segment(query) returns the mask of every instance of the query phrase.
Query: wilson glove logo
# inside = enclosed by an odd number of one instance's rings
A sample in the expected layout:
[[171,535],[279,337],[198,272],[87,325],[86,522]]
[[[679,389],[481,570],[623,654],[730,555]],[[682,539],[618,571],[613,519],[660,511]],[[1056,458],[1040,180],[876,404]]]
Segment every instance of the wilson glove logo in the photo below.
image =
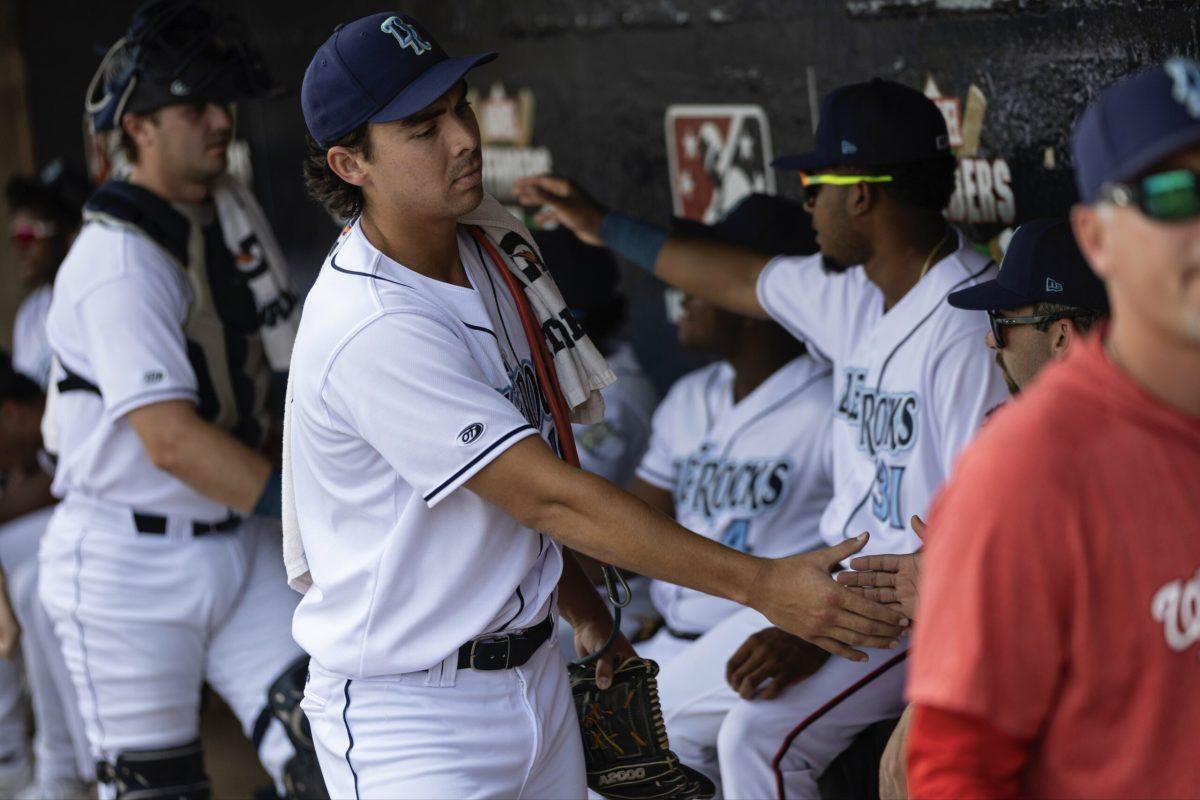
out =
[[464,446],[472,444],[480,438],[486,429],[486,426],[480,422],[470,424],[458,433],[457,439],[458,443]]

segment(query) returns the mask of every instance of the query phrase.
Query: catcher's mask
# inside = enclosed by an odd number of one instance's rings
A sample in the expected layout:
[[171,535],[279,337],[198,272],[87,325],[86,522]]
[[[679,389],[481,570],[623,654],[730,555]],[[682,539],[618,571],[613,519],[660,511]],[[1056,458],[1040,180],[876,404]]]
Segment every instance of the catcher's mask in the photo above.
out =
[[144,113],[169,105],[205,101],[227,104],[242,98],[262,98],[275,92],[261,58],[244,25],[234,16],[198,0],[150,0],[135,11],[126,34],[109,48],[88,87],[85,108],[95,132],[117,129],[125,112]]

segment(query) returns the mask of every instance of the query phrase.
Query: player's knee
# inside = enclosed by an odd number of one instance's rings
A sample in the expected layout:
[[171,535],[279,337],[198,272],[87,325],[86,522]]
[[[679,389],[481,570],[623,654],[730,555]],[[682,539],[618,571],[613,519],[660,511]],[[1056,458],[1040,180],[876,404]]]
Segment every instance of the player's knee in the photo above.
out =
[[[723,756],[729,754],[736,758],[773,757],[775,751],[771,749],[772,740],[779,738],[765,735],[762,714],[756,712],[755,706],[749,702],[739,701],[727,713],[719,728],[717,738],[717,750]],[[779,742],[773,741],[776,748]]]
[[204,768],[203,750],[200,740],[183,745],[159,749],[131,750],[120,753],[113,762],[100,762],[97,766],[98,781],[114,786],[116,800],[208,800],[211,795],[211,786]]
[[253,738],[256,749],[261,742],[271,718],[281,722],[295,754],[285,763],[283,778],[289,800],[327,800],[328,794],[317,759],[309,722],[300,705],[303,698],[308,668],[308,657],[304,656],[291,663],[269,687],[266,707],[255,727]]

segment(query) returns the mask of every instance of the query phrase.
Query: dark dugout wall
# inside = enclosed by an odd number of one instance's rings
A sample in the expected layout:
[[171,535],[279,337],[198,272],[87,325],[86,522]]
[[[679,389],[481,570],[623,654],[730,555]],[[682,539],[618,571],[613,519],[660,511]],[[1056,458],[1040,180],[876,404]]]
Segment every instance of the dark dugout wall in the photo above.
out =
[[[498,49],[502,58],[472,75],[484,95],[494,81],[502,81],[510,96],[527,87],[533,95],[532,144],[549,150],[555,170],[584,182],[602,202],[666,223],[673,209],[664,116],[669,105],[752,105],[762,110],[735,120],[753,141],[731,153],[760,183],[764,122],[776,155],[811,146],[816,102],[831,88],[880,75],[937,93],[947,114],[958,122],[956,146],[965,158],[955,212],[981,241],[1026,218],[1064,213],[1074,198],[1067,141],[1070,124],[1087,100],[1115,77],[1176,54],[1200,53],[1200,5],[1194,0],[1139,2],[1092,0],[747,0],[736,2],[661,0],[499,2],[495,0],[424,0],[400,6],[423,21],[452,53]],[[250,141],[256,185],[301,286],[308,286],[337,228],[304,194],[298,169],[304,150],[298,91],[304,68],[315,49],[337,23],[390,7],[376,2],[310,3],[261,0],[236,6],[257,35],[274,77],[292,91],[279,100],[240,110],[240,135]],[[62,154],[82,164],[81,99],[104,46],[120,36],[135,2],[24,2],[18,7],[18,29],[26,63],[37,163]],[[680,353],[664,318],[660,284],[636,270],[626,269],[626,286],[633,299],[632,339],[661,388],[698,359]],[[794,175],[777,175],[777,193],[798,198],[799,183]],[[702,122],[730,125],[731,114],[719,112],[691,120],[694,134]],[[711,177],[695,163],[689,180],[702,195]],[[681,127],[680,158],[694,150]]]

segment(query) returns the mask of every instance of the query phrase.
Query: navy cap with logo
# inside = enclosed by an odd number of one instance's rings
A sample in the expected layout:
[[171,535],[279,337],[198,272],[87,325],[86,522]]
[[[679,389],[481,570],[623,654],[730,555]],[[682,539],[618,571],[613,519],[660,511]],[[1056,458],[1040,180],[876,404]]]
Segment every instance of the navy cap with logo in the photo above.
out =
[[1200,142],[1200,66],[1193,60],[1179,57],[1143,70],[1108,87],[1086,108],[1077,121],[1072,136],[1072,150],[1080,199],[1086,203],[1096,202],[1105,183],[1128,181],[1179,149]]
[[812,172],[838,166],[872,166],[901,164],[935,159],[949,154],[949,137],[944,118],[935,104],[918,90],[892,81],[876,78],[867,82],[843,86],[829,93],[822,102],[814,150],[808,153],[780,157],[771,164],[778,169]]
[[338,27],[318,50],[306,70],[301,91],[302,110],[310,136],[323,147],[367,122],[380,123],[405,119],[424,109],[452,88],[470,69],[496,59],[496,52],[451,58],[419,22],[407,15],[381,12]]
[[1043,302],[1052,303],[1095,311],[1106,311],[1108,307],[1105,287],[1086,262],[1073,236],[1069,222],[1061,218],[1049,218],[1029,221],[1019,227],[1009,243],[996,278],[950,294],[947,299],[951,305],[961,309],[998,311],[1016,309]]

